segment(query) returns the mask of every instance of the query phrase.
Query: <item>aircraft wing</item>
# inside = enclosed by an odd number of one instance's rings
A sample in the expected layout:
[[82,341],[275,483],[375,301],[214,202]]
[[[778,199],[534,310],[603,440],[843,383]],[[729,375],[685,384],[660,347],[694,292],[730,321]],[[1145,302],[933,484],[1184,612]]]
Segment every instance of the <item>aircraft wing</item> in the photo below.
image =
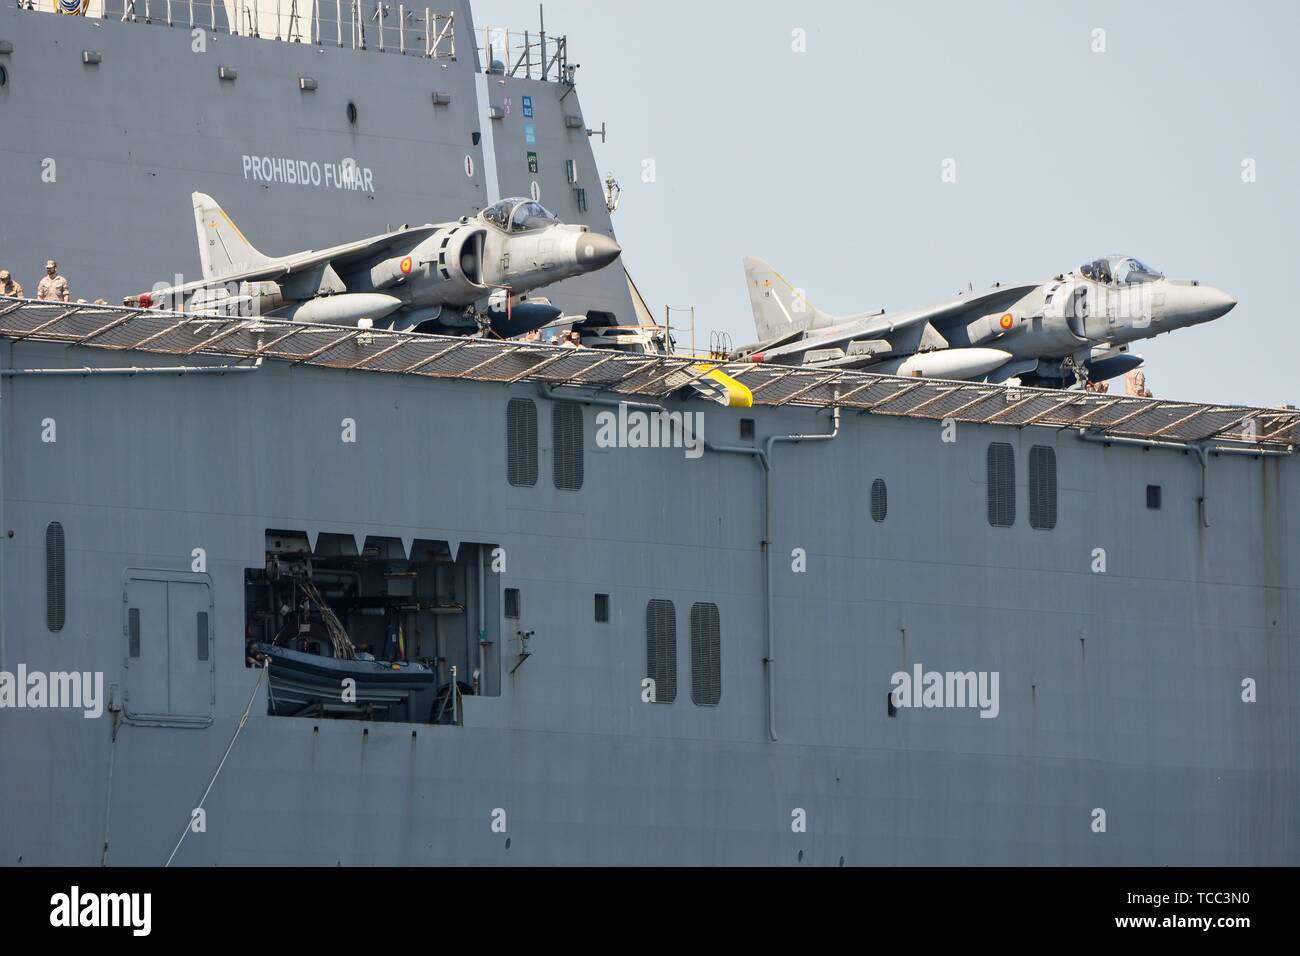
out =
[[999,286],[964,295],[938,304],[900,313],[879,315],[834,326],[821,333],[763,351],[764,361],[768,362],[799,355],[810,351],[844,346],[856,340],[891,339],[893,335],[929,324],[937,330],[960,321],[971,321],[978,316],[1007,307],[1039,286],[1039,281]]
[[435,223],[401,229],[376,236],[320,250],[309,250],[274,259],[264,259],[254,267],[216,275],[159,291],[155,295],[182,295],[228,283],[270,281],[283,282],[288,276],[307,273],[327,266],[343,267],[372,258],[399,254],[443,227]]
[[397,254],[399,245],[405,247],[420,241],[436,232],[442,226],[429,224],[421,226],[403,229],[321,250],[309,250],[273,260],[265,265],[229,275],[214,277],[213,282],[250,281],[273,281],[294,273],[308,270],[326,263],[336,266],[345,266],[370,258]]

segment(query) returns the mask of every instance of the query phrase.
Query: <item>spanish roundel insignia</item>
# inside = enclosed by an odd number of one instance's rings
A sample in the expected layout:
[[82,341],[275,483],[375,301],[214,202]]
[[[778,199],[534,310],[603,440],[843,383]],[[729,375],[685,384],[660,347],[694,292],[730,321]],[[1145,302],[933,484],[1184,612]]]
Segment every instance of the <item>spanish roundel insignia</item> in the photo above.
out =
[[1010,330],[1014,323],[1014,316],[1010,313],[1006,313],[1001,316],[1000,325],[1003,330]]
[[405,275],[411,272],[413,265],[412,258],[408,256],[401,259],[399,266],[401,273]]

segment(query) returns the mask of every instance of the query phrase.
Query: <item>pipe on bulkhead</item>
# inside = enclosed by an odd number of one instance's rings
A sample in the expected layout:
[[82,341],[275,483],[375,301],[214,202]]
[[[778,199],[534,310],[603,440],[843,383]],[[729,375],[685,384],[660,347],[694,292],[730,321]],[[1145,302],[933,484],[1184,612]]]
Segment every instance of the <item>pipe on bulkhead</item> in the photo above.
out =
[[579,391],[569,395],[559,395],[555,387],[545,383],[539,383],[539,391],[542,396],[551,400],[616,407],[625,406],[632,409],[667,411],[662,404],[630,401],[615,399],[604,398]]
[[833,427],[829,433],[809,434],[772,435],[767,438],[762,449],[748,446],[732,446],[714,445],[706,441],[705,447],[713,451],[756,456],[763,469],[763,540],[766,653],[764,664],[766,674],[768,729],[770,739],[777,742],[775,664],[776,658],[772,577],[771,516],[771,480],[772,458],[775,445],[780,442],[796,443],[806,441],[825,441],[834,439],[839,433],[842,409],[836,404],[832,410]]
[[1198,501],[1199,518],[1203,527],[1211,527],[1208,508],[1208,458],[1210,454],[1235,454],[1266,457],[1280,457],[1292,455],[1295,447],[1289,446],[1283,449],[1265,449],[1236,446],[1213,445],[1207,442],[1185,444],[1176,442],[1120,436],[1111,436],[1081,427],[1077,433],[1082,440],[1096,443],[1128,445],[1149,448],[1163,448],[1193,453],[1199,461],[1201,474],[1201,492]]
[[1200,464],[1201,480],[1201,492],[1198,502],[1198,512],[1203,527],[1210,528],[1210,522],[1208,508],[1207,483],[1208,477],[1208,453],[1206,447],[1200,443],[1191,446],[1192,451],[1197,455]]
[[482,694],[482,685],[484,680],[485,652],[484,646],[486,631],[486,618],[484,605],[485,599],[485,569],[484,565],[485,551],[485,545],[479,544],[478,549],[477,576],[477,593],[478,653],[478,666],[475,693]]
[[113,368],[99,367],[64,368],[0,368],[0,376],[8,377],[37,376],[143,375],[222,374],[229,372],[247,372],[256,371],[261,365],[262,359],[258,358],[254,365],[186,366],[150,367],[117,367]]

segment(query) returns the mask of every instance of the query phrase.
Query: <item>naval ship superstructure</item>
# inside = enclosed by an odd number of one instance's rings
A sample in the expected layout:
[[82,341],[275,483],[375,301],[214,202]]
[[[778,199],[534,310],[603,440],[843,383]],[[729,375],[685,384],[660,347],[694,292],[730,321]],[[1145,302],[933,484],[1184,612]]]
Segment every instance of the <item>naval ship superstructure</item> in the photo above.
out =
[[[1296,618],[1297,412],[489,340],[0,298],[0,854],[5,866],[283,864],[1295,864],[1298,858]],[[116,291],[114,275],[93,273],[94,230],[105,229],[124,292],[138,291],[175,234],[144,176],[189,194],[196,163],[231,181],[233,212],[292,238],[318,228],[336,242],[350,218],[284,197],[307,188],[245,182],[231,155],[212,155],[164,129],[138,131],[158,158],[175,142],[180,173],[132,167],[130,135],[106,144],[104,126],[79,152],[98,179],[75,186],[98,203],[112,168],[125,198],[98,222],[20,193],[24,221],[4,220],[4,255],[20,236],[88,253],[67,270]],[[343,73],[342,56],[439,77],[416,92],[382,78],[364,80],[421,110],[466,109],[446,143],[424,126],[422,149],[463,162],[462,131],[492,127],[498,176],[506,175],[504,138],[474,92],[481,66],[224,36],[194,78],[233,100],[259,76],[283,84],[245,102],[320,103],[294,84],[310,74],[324,93]],[[13,102],[21,69],[56,72],[32,47],[74,54],[76,70],[142,69],[121,52],[170,35],[166,27],[81,21],[7,9],[0,22]],[[384,152],[382,181],[456,215],[491,195],[468,176],[428,179],[414,150]],[[625,314],[623,278],[594,273],[571,305]],[[535,78],[508,81],[515,121],[525,93],[554,107],[566,91]],[[320,146],[301,121],[262,151],[306,158]],[[744,387],[745,402],[715,401],[700,384],[716,369]],[[155,77],[186,76],[192,54],[177,50]],[[343,195],[401,222],[401,202]],[[591,156],[575,147],[579,182],[598,186]],[[5,140],[4,171],[35,167]],[[608,226],[601,203],[587,200],[593,228]],[[501,191],[529,195],[522,178]]]
[[[94,0],[90,17],[53,15],[60,0],[8,0],[0,5],[0,174],[8,185],[0,227],[0,262],[33,294],[47,258],[56,259],[76,298],[121,303],[126,296],[202,277],[194,236],[191,194],[211,194],[264,253],[281,255],[311,246],[318,249],[397,228],[470,216],[507,196],[532,197],[566,222],[614,235],[587,131],[598,124],[584,118],[566,37],[541,31],[474,26],[468,0],[443,0],[433,6],[328,0],[215,0]],[[547,291],[554,303],[569,313],[605,312],[624,320],[633,310],[620,268],[559,283]]]

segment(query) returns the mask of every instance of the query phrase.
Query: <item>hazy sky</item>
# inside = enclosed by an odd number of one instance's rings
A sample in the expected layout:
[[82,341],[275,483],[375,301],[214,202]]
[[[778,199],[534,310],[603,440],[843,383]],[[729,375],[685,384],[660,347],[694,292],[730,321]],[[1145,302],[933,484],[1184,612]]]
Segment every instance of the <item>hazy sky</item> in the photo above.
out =
[[[763,256],[821,308],[835,313],[920,306],[974,285],[1048,276],[1110,251],[1134,255],[1171,276],[1193,278],[1232,292],[1240,304],[1222,320],[1137,344],[1155,396],[1241,404],[1298,403],[1300,192],[1297,185],[1300,2],[1243,2],[892,2],[713,0],[655,2],[548,0],[547,32],[567,34],[587,124],[609,126],[608,143],[594,142],[598,164],[623,184],[623,202],[613,219],[627,266],[653,307],[696,305],[699,330],[725,329],[737,345],[755,339],[741,264],[742,255]],[[477,0],[475,24],[536,29],[538,4],[521,0]],[[956,182],[941,181],[942,163],[955,159]],[[795,30],[805,31],[806,52],[793,51]],[[1246,159],[1254,160],[1255,182],[1242,182]],[[653,159],[655,180],[643,182],[644,160]],[[1098,28],[1104,31],[1105,52],[1093,52]]]

